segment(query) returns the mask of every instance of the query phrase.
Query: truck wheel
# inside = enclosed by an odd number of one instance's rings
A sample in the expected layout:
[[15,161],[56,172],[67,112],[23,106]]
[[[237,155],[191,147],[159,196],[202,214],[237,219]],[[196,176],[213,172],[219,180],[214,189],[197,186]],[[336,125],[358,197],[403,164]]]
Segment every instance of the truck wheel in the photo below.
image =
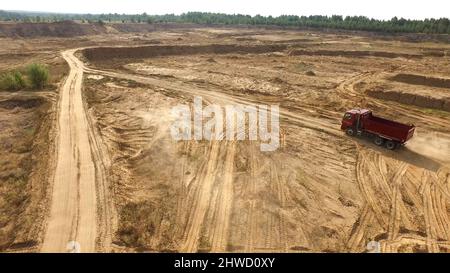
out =
[[354,136],[355,134],[355,130],[352,128],[347,128],[346,130],[346,134],[350,136]]
[[375,144],[378,146],[382,146],[384,142],[384,139],[378,136],[377,135],[374,139],[373,143],[374,141],[374,145]]
[[394,150],[396,147],[397,146],[395,142],[388,140],[390,141],[386,141],[385,143],[385,147],[390,150]]

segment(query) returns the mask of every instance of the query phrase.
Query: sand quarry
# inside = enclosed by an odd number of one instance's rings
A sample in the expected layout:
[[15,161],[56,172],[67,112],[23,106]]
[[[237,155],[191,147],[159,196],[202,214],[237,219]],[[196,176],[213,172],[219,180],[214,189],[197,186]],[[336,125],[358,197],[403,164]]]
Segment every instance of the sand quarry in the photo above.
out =
[[[76,241],[85,252],[366,252],[368,242],[377,241],[381,252],[450,252],[450,44],[442,42],[409,41],[405,39],[346,33],[337,34],[294,30],[190,27],[171,26],[145,30],[133,28],[90,33],[69,37],[48,37],[38,31],[24,38],[8,34],[0,39],[1,71],[7,71],[36,61],[47,64],[52,74],[50,87],[43,91],[0,92],[0,250],[11,252],[67,252],[67,242]],[[195,96],[202,96],[204,104],[280,105],[280,147],[274,152],[260,152],[260,141],[209,141],[203,140],[175,141],[170,134],[171,108],[179,104],[191,104]],[[345,111],[354,108],[367,108],[384,117],[416,125],[416,135],[407,145],[395,151],[379,148],[368,140],[348,137],[340,129],[340,121]]]

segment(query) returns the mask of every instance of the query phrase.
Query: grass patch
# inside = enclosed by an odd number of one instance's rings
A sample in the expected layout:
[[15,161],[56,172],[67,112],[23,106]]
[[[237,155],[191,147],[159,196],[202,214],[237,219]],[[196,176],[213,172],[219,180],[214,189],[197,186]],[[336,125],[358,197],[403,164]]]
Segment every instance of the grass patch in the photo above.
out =
[[23,69],[26,72],[25,75],[21,72],[16,70],[7,72],[0,75],[0,89],[8,91],[17,91],[22,90],[27,88],[31,88],[35,90],[40,90],[47,86],[50,76],[49,70],[45,65],[41,64],[32,64]]
[[13,71],[4,74],[0,76],[0,88],[5,90],[12,91],[17,91],[22,89],[26,87],[25,78],[24,80],[23,74],[18,71]]
[[43,89],[48,82],[49,76],[49,72],[46,66],[45,66],[41,64],[32,64],[27,67],[27,73],[30,84],[33,89]]

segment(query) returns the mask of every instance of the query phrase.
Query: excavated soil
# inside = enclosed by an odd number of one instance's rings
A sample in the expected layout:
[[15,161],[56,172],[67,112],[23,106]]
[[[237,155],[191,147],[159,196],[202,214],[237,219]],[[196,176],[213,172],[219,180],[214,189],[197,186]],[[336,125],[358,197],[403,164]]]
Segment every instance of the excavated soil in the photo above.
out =
[[[391,44],[364,39],[331,36],[313,37],[285,32],[268,35],[259,32],[248,35],[220,30],[207,32],[211,38],[204,37],[198,44],[160,45],[156,46],[88,49],[82,51],[91,68],[85,82],[85,94],[90,114],[96,123],[111,159],[109,170],[118,214],[118,224],[113,241],[113,249],[124,251],[240,252],[245,251],[280,252],[364,252],[368,243],[373,240],[380,243],[380,250],[386,252],[446,252],[450,250],[448,198],[450,152],[448,113],[431,111],[428,103],[416,108],[397,103],[390,98],[367,96],[368,89],[383,86],[386,82],[386,74],[407,70],[416,71],[428,66],[447,74],[447,59],[435,58],[413,44]],[[260,152],[258,141],[176,141],[171,138],[169,128],[171,121],[170,110],[174,105],[191,103],[194,96],[202,96],[205,104],[276,104],[280,106],[281,147],[273,153]],[[341,117],[345,110],[359,107],[372,109],[379,115],[407,123],[414,123],[418,127],[416,137],[407,145],[394,152],[377,147],[367,140],[347,137],[339,129]],[[320,49],[304,51],[295,48],[316,46],[321,38]],[[184,34],[183,40],[196,34]],[[218,44],[218,37],[227,43]]]
[[23,37],[27,38],[46,37],[69,37],[91,35],[100,34],[104,34],[108,31],[103,25],[99,24],[81,24],[71,21],[61,21],[63,22],[45,23],[0,23],[0,37]]
[[[448,79],[439,77],[405,73],[385,73],[375,81],[369,83],[365,82],[359,83],[359,88],[364,91],[364,89],[369,96],[380,99],[394,101],[406,105],[411,105],[431,109],[450,112],[450,82]],[[438,71],[429,71],[433,73]],[[413,70],[417,71],[417,67]]]
[[47,198],[47,192],[49,185],[47,180],[50,167],[48,159],[51,151],[51,146],[49,142],[52,123],[52,116],[51,111],[52,101],[35,95],[12,98],[5,98],[0,95],[0,125],[2,129],[0,135],[0,145],[2,149],[0,159],[0,251],[20,249],[33,249],[39,245],[40,227],[44,221]]
[[426,86],[430,87],[434,87],[445,88],[450,89],[450,79],[443,78],[439,78],[428,76],[409,74],[405,74],[401,73],[403,74],[398,74],[390,78],[390,80],[410,84]]
[[395,58],[421,58],[423,55],[413,54],[398,53],[393,52],[373,51],[344,51],[322,50],[317,51],[303,50],[294,50],[288,53],[293,56],[309,55],[308,56],[314,55],[315,56],[333,56],[340,57],[338,56],[359,58],[362,57],[370,57]]
[[[60,52],[71,48],[94,47],[64,56],[72,62],[72,76],[78,83],[67,87],[68,98],[82,90],[84,104],[74,116],[85,114],[89,141],[82,143],[84,151],[91,150],[95,167],[101,167],[101,180],[96,168],[96,207],[82,209],[97,213],[95,249],[99,251],[130,252],[136,251],[185,252],[366,252],[369,241],[378,241],[381,252],[450,252],[450,136],[450,113],[429,108],[433,103],[413,106],[417,99],[400,103],[384,96],[368,95],[373,89],[379,92],[402,91],[443,101],[448,89],[442,86],[417,84],[417,80],[395,81],[388,78],[401,74],[440,78],[450,74],[448,53],[449,45],[442,43],[412,43],[385,38],[304,31],[218,28],[170,28],[141,33],[117,33],[109,24],[105,34],[75,38],[1,39],[0,53],[7,57],[0,67],[2,71],[21,67],[29,59],[60,67],[52,84],[60,91],[69,67],[61,65]],[[2,151],[5,156],[0,174],[3,180],[0,197],[0,236],[2,251],[40,251],[48,219],[52,186],[51,171],[55,171],[56,142],[51,129],[57,130],[54,112],[60,94],[47,90],[36,93],[27,91],[1,92],[0,116]],[[173,106],[192,103],[194,96],[202,96],[204,105],[280,105],[280,147],[274,152],[260,152],[260,141],[175,141],[169,133],[173,118],[170,113]],[[363,138],[350,138],[340,131],[340,121],[344,112],[352,108],[370,108],[378,115],[417,126],[416,136],[398,151],[388,151]],[[83,71],[83,83],[78,84]]]
[[450,97],[446,98],[436,98],[429,96],[424,96],[417,94],[403,92],[384,90],[381,91],[377,90],[371,90],[366,93],[369,95],[376,98],[393,101],[408,105],[413,105],[421,107],[442,110],[450,112]]
[[113,48],[115,47],[90,48],[83,50],[83,55],[91,62],[114,59],[115,58],[146,58],[166,56],[183,55],[208,54],[226,54],[233,53],[246,54],[250,53],[259,54],[269,52],[280,51],[286,49],[286,46],[282,45],[264,45],[260,46],[232,45],[216,45],[201,45],[193,46],[189,45],[173,46],[158,46],[136,47],[128,48],[130,47],[125,47]]

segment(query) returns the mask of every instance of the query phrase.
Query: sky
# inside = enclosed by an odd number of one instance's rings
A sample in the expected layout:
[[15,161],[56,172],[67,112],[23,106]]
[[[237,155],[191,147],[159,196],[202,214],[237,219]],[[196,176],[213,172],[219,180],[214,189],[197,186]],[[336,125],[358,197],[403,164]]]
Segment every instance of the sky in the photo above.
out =
[[115,13],[140,14],[145,12],[149,14],[164,14],[171,13],[178,14],[190,11],[217,12],[231,14],[237,13],[253,15],[259,14],[277,16],[285,14],[294,15],[361,15],[377,19],[389,19],[395,16],[410,19],[417,19],[450,17],[450,0],[444,0],[329,0],[229,0],[112,0],[81,0],[69,1],[47,0],[0,0],[0,10],[12,10],[43,11],[65,13]]

